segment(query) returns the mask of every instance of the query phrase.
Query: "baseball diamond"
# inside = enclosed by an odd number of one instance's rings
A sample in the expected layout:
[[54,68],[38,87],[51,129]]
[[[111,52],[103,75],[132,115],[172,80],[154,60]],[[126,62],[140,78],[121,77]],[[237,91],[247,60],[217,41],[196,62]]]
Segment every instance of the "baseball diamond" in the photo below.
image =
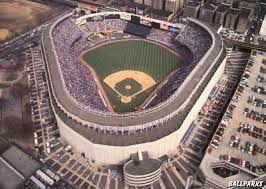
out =
[[165,47],[154,42],[150,42],[146,40],[141,40],[123,40],[111,42],[97,47],[83,53],[81,57],[87,64],[92,71],[96,74],[98,85],[102,85],[98,88],[105,90],[100,92],[105,94],[105,100],[109,102],[115,112],[129,112],[137,110],[138,108],[150,95],[169,74],[184,64],[184,62],[179,55],[169,50]]

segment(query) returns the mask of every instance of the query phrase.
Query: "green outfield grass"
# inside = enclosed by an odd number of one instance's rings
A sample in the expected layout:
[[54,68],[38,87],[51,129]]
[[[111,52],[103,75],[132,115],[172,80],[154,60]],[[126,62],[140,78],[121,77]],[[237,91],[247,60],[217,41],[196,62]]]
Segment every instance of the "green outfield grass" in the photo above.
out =
[[[116,112],[128,112],[133,111],[142,104],[149,95],[171,72],[175,70],[183,64],[183,61],[173,53],[165,48],[153,43],[141,40],[130,40],[126,41],[118,41],[106,44],[103,45],[85,53],[83,57],[84,61],[88,63],[95,71],[106,93],[111,104]],[[103,81],[108,76],[116,72],[125,70],[131,70],[144,72],[152,78],[156,83],[156,84],[134,97],[130,103],[126,104],[122,103],[118,94]],[[125,96],[129,96],[133,93],[138,91],[141,87],[136,83],[128,78],[125,78],[125,80],[114,87]],[[124,89],[125,85],[130,85],[132,89],[128,90]]]

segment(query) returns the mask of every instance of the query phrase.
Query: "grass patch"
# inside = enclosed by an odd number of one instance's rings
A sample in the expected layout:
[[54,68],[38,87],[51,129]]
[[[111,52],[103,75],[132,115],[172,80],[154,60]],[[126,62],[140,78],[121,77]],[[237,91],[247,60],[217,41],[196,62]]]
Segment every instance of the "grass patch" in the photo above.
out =
[[[142,40],[128,40],[126,41],[118,41],[106,44],[103,45],[85,53],[84,52],[83,60],[89,64],[93,68],[97,75],[99,80],[103,87],[113,108],[117,112],[126,112],[135,111],[147,98],[151,93],[170,73],[178,68],[183,65],[183,61],[178,56],[167,49],[154,43],[149,42]],[[121,103],[120,96],[116,92],[102,81],[108,76],[119,71],[124,71],[129,70],[138,71],[142,72],[150,76],[157,84],[134,97],[130,103],[126,104]],[[131,81],[129,82],[130,78],[125,78],[122,84],[116,86],[116,90],[120,91],[126,95],[130,95],[132,93],[139,90],[139,86],[138,86]],[[132,85],[130,90],[126,90],[125,87],[127,82],[131,83],[129,84]]]

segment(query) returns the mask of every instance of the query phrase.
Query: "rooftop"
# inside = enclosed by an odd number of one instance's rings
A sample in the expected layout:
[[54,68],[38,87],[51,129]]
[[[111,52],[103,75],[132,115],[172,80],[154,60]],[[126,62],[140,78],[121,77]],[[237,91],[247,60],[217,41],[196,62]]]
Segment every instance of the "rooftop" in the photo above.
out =
[[185,8],[186,6],[189,7],[197,7],[201,5],[197,2],[188,2],[186,3],[185,4]]
[[226,12],[228,10],[229,6],[224,5],[220,4],[222,5],[219,5],[216,11],[219,12]]
[[250,16],[251,12],[251,10],[250,9],[246,9],[242,8],[244,9],[240,9],[239,14],[240,17],[244,17],[248,18]]
[[0,156],[0,187],[4,189],[11,189],[18,188],[18,186],[24,182],[24,179],[20,177],[17,173],[2,160]]
[[202,6],[203,9],[214,10],[218,7],[212,4],[204,4],[206,5]]
[[12,146],[8,149],[1,155],[3,159],[4,159],[11,165],[19,172],[25,177],[27,177],[33,174],[40,166],[40,165],[37,161],[33,159],[28,155],[26,154],[16,146]]
[[138,176],[145,175],[152,173],[160,169],[161,165],[162,165],[161,161],[157,159],[147,158],[141,161],[132,160],[127,163],[124,167],[124,170],[127,174],[134,175]]
[[231,8],[229,9],[228,9],[227,13],[229,14],[233,14],[236,15],[240,12],[238,11],[240,10]]

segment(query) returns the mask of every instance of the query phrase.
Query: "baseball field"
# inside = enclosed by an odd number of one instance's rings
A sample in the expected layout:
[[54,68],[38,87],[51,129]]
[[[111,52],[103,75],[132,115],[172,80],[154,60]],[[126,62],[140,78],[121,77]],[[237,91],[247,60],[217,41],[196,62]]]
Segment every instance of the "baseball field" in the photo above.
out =
[[96,79],[97,80],[97,84],[103,95],[110,109],[116,112],[129,112],[136,111],[146,100],[152,96],[155,89],[157,90],[169,75],[171,73],[184,64],[184,62],[179,55],[164,47],[155,43],[142,40],[125,40],[123,41],[115,41],[98,46],[85,52],[81,56],[82,62],[86,64]]

